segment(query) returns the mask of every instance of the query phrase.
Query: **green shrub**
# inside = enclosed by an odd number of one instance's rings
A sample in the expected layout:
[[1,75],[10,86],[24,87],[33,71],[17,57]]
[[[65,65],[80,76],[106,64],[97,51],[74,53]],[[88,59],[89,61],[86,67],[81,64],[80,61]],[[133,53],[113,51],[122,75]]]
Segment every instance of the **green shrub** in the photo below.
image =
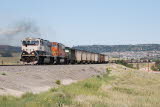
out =
[[155,65],[151,66],[151,69],[154,71],[160,71],[160,60],[156,60],[158,61],[155,61]]
[[1,75],[5,75],[7,74],[3,72]]
[[57,92],[57,89],[56,88],[52,88],[51,87],[50,92]]
[[112,70],[111,70],[108,68],[106,68],[107,75],[109,75]]
[[83,85],[84,89],[87,89],[98,90],[101,85],[101,80],[95,79],[97,80],[89,81],[85,82]]
[[7,96],[2,96],[2,101],[7,101],[8,100]]
[[99,75],[95,76],[100,79],[101,79],[101,76]]
[[59,85],[61,85],[61,81],[60,80],[56,80],[56,84]]
[[64,93],[56,93],[53,97],[54,101],[52,102],[56,103],[56,106],[61,107],[63,107],[65,103],[67,105],[73,104],[72,103],[71,96]]
[[28,98],[33,96],[35,95],[31,92],[28,92],[24,94],[23,93],[22,98]]
[[159,70],[154,66],[155,65],[151,66],[151,70],[155,71]]
[[85,83],[84,86],[86,88],[90,88],[95,87],[90,83]]
[[135,95],[139,95],[139,93],[135,91],[133,90],[135,89],[127,88],[115,87],[114,86],[113,91],[117,91],[123,93]]
[[116,64],[120,64],[130,68],[134,68],[133,65],[134,64],[128,64],[126,61],[122,60],[118,60],[117,59]]

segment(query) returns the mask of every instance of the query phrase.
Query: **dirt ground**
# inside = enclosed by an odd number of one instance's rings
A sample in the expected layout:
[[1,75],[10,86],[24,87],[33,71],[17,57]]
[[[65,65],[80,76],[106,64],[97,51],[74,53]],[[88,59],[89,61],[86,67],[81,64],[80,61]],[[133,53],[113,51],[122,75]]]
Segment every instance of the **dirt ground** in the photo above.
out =
[[20,96],[25,93],[28,92],[38,93],[41,92],[49,90],[50,88],[57,87],[57,85],[55,82],[58,80],[60,80],[63,85],[67,85],[71,83],[91,77],[95,75],[99,75],[105,72],[106,72],[106,64],[91,64],[89,65],[53,65],[33,66],[0,66],[0,95],[9,95]]

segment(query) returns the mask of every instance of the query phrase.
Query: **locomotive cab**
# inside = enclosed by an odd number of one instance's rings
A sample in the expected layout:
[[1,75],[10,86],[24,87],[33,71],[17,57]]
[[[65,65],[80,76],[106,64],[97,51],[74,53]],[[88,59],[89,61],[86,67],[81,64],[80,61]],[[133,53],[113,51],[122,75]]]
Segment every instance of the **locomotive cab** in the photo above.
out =
[[38,64],[49,63],[51,62],[50,58],[51,60],[50,56],[51,58],[51,43],[48,41],[38,38],[24,38],[26,39],[22,40],[22,51],[21,58],[20,60],[25,64]]

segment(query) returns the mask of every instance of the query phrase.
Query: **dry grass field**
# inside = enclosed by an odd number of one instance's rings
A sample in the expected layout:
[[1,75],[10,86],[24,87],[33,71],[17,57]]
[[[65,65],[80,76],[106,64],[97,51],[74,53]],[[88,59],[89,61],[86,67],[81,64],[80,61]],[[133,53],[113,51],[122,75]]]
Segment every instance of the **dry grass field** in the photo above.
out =
[[108,64],[106,67],[106,73],[102,75],[98,75],[88,79],[71,84],[67,86],[63,86],[59,80],[59,87],[57,88],[53,88],[46,92],[39,94],[25,93],[22,97],[18,98],[10,96],[1,96],[0,99],[0,107],[159,107],[160,105],[160,83],[160,74],[155,73],[151,72],[139,71],[135,69],[133,69],[127,68],[121,65],[112,64]]
[[14,57],[0,57],[0,65],[11,65],[20,64],[20,53],[12,53],[12,56]]
[[0,65],[11,65],[20,64],[20,57],[16,56],[18,57],[0,57]]

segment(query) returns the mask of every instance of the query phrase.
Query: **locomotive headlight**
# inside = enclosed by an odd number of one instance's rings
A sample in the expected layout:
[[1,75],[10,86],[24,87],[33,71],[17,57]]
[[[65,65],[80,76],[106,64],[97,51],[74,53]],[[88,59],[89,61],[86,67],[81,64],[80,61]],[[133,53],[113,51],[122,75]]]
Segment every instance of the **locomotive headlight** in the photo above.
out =
[[30,53],[33,55],[34,55],[34,52]]

